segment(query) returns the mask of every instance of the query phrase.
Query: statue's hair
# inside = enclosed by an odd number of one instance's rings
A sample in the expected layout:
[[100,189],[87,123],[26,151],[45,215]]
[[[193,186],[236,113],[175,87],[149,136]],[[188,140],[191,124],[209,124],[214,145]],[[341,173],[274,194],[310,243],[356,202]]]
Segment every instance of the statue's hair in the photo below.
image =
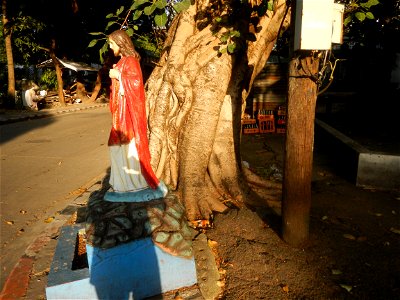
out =
[[118,46],[120,50],[122,56],[133,56],[139,60],[140,60],[140,56],[138,52],[136,51],[131,39],[127,33],[123,30],[116,30],[109,35],[109,39],[113,40]]

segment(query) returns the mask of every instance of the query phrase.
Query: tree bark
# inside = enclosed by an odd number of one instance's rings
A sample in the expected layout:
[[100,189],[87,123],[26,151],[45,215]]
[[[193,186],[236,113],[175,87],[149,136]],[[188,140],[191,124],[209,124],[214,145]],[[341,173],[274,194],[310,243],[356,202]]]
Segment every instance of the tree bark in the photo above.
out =
[[[203,18],[204,14],[216,11],[216,6],[208,1],[198,1],[175,19],[170,29],[165,46],[165,51],[158,65],[153,71],[146,84],[147,96],[147,109],[149,116],[149,138],[152,166],[158,177],[162,179],[179,195],[180,199],[185,205],[188,220],[211,219],[214,212],[222,212],[227,209],[226,203],[230,202],[238,206],[242,205],[251,193],[243,175],[240,154],[241,113],[252,82],[264,65],[275,43],[281,22],[285,16],[286,2],[280,0],[276,2],[274,13],[270,11],[254,25],[263,29],[255,33],[256,39],[251,42],[247,41],[245,48],[240,52],[232,54],[219,54],[216,48],[221,44],[218,35],[227,29],[223,27],[219,33],[212,32],[214,16]],[[251,10],[246,17],[240,17],[240,28],[250,28]],[[275,185],[270,192],[277,196]],[[225,6],[221,5],[219,14],[223,13]]]
[[317,96],[317,85],[315,81],[315,77],[318,72],[318,57],[314,57],[311,52],[301,53],[306,56],[292,58],[289,67],[289,84],[287,114],[287,127],[285,148],[284,169],[283,196],[282,209],[283,229],[283,239],[288,243],[294,246],[300,246],[308,239],[309,231],[309,216],[311,204],[311,183],[313,156],[314,124],[315,114],[315,108]]
[[8,21],[7,14],[7,0],[2,0],[2,13],[3,33],[5,41],[5,45],[7,61],[8,80],[7,101],[7,106],[13,106],[15,99],[15,78],[14,65],[12,49],[11,30],[7,30]]
[[92,92],[89,100],[87,101],[90,102],[95,102],[101,89],[102,85],[101,79],[101,75],[100,71],[99,71],[96,78],[95,86]]
[[55,54],[55,41],[53,38],[49,52],[50,50],[50,56],[52,60],[55,67],[57,79],[58,87],[58,95],[60,104],[65,106],[66,105],[65,100],[65,98],[63,90],[63,85],[62,72],[61,68],[60,63],[57,58]]

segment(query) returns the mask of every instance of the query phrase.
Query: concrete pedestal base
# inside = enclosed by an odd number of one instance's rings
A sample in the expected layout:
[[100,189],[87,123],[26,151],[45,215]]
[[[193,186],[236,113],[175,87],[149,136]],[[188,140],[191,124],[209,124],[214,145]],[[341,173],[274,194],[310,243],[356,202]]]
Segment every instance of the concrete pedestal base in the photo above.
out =
[[165,253],[152,243],[151,237],[134,241],[109,249],[100,249],[86,245],[89,268],[72,270],[72,263],[74,256],[75,247],[78,231],[84,226],[75,225],[62,228],[48,278],[48,285],[46,289],[47,300],[54,299],[141,299],[184,287],[192,286],[197,283],[195,262],[194,258],[190,259],[182,258]]

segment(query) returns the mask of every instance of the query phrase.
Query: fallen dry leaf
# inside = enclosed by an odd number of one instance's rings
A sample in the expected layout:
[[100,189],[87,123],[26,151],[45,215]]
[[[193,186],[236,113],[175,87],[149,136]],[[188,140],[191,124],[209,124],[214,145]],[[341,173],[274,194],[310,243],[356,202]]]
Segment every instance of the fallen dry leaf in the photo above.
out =
[[5,221],[5,223],[9,225],[13,225],[14,223],[14,221]]
[[43,221],[46,223],[49,223],[53,221],[54,219],[54,217],[49,217]]
[[289,288],[288,285],[283,285],[282,288],[283,291],[287,293],[289,292]]
[[214,248],[216,248],[218,244],[217,242],[209,239],[208,242],[209,247]]
[[78,189],[71,192],[71,194],[75,195],[79,195],[83,194],[86,190],[87,189],[80,187],[82,188],[78,188]]
[[347,239],[354,240],[356,240],[356,237],[350,234],[343,234],[343,237]]
[[218,281],[217,282],[217,286],[222,287],[226,286],[225,285],[225,282],[220,280]]
[[39,276],[48,275],[50,271],[50,268],[46,268],[45,270],[38,272],[34,274],[31,275],[37,277]]
[[400,229],[397,229],[392,227],[391,229],[390,227],[390,231],[397,234],[400,234]]
[[351,291],[353,287],[349,285],[344,284],[340,284],[340,286],[346,290],[347,292],[351,292]]
[[361,236],[357,238],[358,243],[359,242],[363,242],[367,240],[367,237],[365,236]]
[[337,269],[332,269],[331,271],[333,275],[338,275],[342,274],[342,271],[341,271]]

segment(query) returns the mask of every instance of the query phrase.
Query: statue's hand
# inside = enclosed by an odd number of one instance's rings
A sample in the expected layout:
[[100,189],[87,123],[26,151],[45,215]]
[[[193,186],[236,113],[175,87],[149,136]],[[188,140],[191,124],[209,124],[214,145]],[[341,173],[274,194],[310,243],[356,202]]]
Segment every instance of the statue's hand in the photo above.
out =
[[120,73],[117,69],[110,69],[109,73],[109,77],[112,79],[119,79]]

